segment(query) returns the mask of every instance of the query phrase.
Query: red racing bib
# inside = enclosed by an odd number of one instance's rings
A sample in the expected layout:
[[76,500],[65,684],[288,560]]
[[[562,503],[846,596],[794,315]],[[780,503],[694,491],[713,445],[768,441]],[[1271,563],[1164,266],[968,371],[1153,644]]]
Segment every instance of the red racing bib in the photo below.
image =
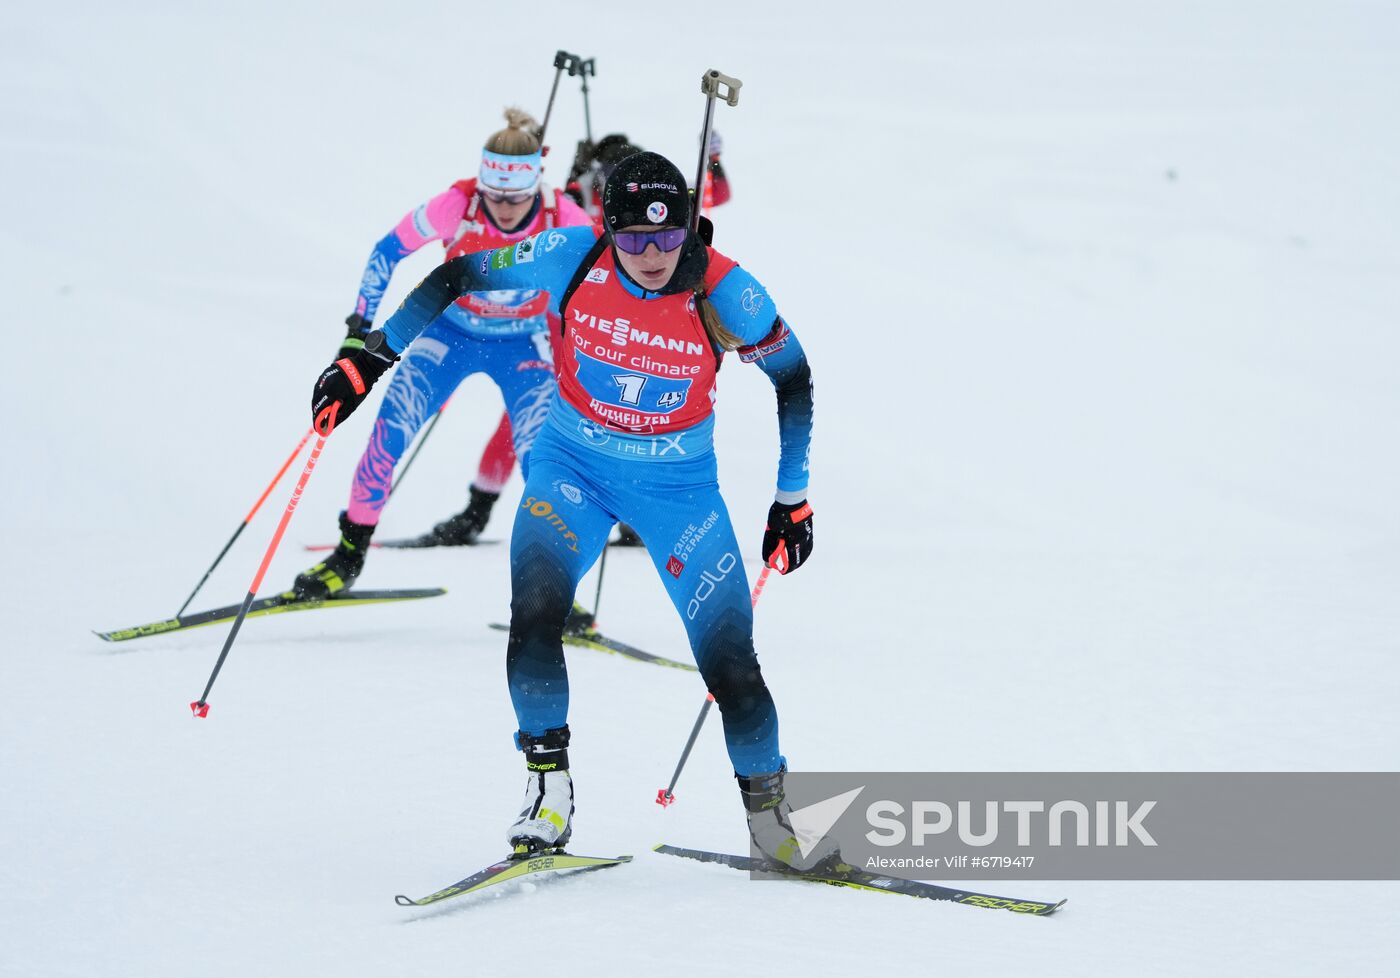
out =
[[[532,235],[557,226],[559,191],[545,188],[545,203],[535,218],[522,230],[508,234],[501,233],[488,219],[482,209],[481,199],[476,191],[477,179],[458,180],[453,186],[467,196],[468,204],[455,237],[450,241],[443,239],[446,252],[445,261],[478,251],[495,249],[521,241]],[[536,292],[524,301],[499,301],[502,295],[468,294],[456,299],[457,305],[476,316],[489,319],[524,319],[546,314],[550,298],[548,293]]]
[[[636,298],[620,282],[611,247],[605,249],[562,309],[563,335],[557,358],[560,393],[579,413],[605,427],[640,434],[667,432],[692,427],[712,413],[718,361],[696,307],[696,296],[691,292],[646,299]],[[704,288],[712,289],[736,263],[710,248]]]

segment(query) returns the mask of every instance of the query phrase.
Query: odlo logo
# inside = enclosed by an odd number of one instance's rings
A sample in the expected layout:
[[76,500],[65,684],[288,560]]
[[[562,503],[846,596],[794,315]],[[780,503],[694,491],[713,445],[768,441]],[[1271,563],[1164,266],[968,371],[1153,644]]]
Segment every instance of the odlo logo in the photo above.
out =
[[732,553],[725,553],[717,562],[713,571],[707,570],[702,572],[701,579],[693,597],[689,602],[687,608],[687,620],[693,620],[699,612],[701,604],[706,601],[715,589],[716,585],[726,579],[727,575],[737,564],[737,557]]

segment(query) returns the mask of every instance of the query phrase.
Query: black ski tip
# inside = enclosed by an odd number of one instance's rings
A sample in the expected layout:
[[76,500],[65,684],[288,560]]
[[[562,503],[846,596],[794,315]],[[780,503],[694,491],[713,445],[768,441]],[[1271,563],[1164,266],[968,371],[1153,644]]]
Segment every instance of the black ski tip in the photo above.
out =
[[404,895],[396,895],[394,898],[396,904],[400,906],[409,907],[417,906],[418,905],[416,901]]
[[113,641],[111,634],[92,630],[92,633],[104,641],[109,642]]

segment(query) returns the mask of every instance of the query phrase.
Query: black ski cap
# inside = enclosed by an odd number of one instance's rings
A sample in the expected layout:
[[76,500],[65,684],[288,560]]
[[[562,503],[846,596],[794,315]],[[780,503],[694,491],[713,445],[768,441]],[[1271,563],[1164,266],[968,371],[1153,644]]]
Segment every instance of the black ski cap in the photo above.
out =
[[608,177],[603,191],[602,202],[606,226],[611,231],[638,225],[661,227],[687,227],[689,223],[690,201],[685,180],[678,168],[667,159],[653,152],[639,152],[619,162]]

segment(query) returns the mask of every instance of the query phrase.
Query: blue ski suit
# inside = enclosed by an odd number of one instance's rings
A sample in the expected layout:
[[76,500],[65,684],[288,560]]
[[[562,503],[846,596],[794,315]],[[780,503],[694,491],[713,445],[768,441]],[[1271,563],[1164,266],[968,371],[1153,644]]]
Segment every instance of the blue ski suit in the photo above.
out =
[[[531,469],[516,514],[511,547],[512,599],[506,675],[521,732],[537,736],[566,725],[570,692],[560,636],[579,579],[599,556],[613,524],[621,519],[636,528],[682,621],[701,675],[721,712],[728,752],[736,774],[750,776],[782,769],[776,711],[753,648],[751,600],[740,549],[718,484],[713,442],[714,375],[720,356],[702,331],[691,286],[650,293],[627,278],[609,245],[593,228],[559,228],[508,247],[465,255],[439,266],[382,326],[387,347],[401,352],[462,293],[506,289],[546,290],[562,323],[555,358],[560,383],[532,452]],[[757,363],[777,390],[780,440],[776,499],[793,504],[806,498],[813,403],[811,376],[804,351],[756,278],[691,237],[673,281],[705,282],[708,300],[723,325],[738,338],[740,361]],[[624,311],[609,318],[588,311],[595,308]]]

